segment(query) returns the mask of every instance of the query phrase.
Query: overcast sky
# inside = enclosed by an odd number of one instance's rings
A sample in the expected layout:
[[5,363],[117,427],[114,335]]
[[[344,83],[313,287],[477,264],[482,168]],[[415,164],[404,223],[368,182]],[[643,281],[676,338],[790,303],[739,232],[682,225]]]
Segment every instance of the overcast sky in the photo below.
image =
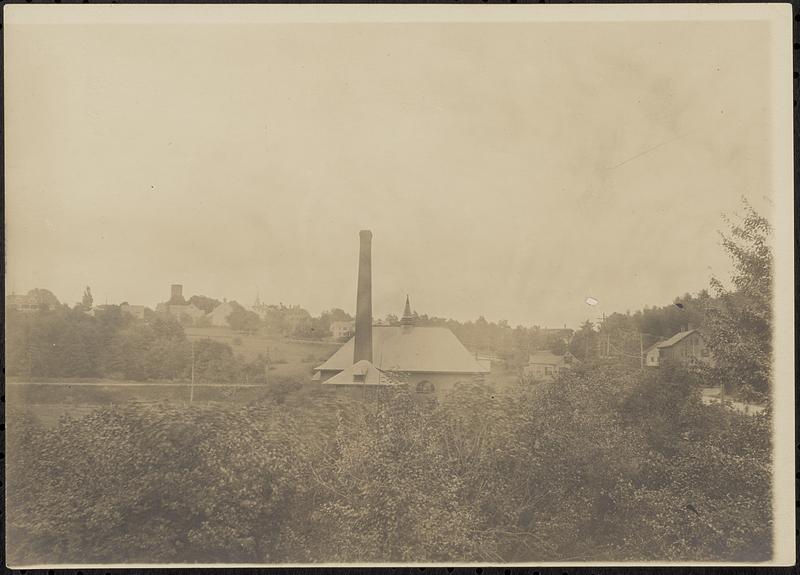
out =
[[[90,284],[97,302],[155,304],[168,298],[170,283],[184,283],[184,292],[252,303],[258,291],[263,302],[303,305],[313,313],[336,306],[354,313],[359,229],[372,229],[374,315],[401,314],[406,292],[417,312],[458,319],[506,319],[513,325],[572,326],[601,314],[669,303],[675,296],[705,288],[712,272],[727,277],[729,263],[717,239],[723,213],[737,210],[742,194],[763,211],[770,195],[767,27],[756,22],[617,23],[249,25],[18,25],[8,32],[6,55],[7,293],[43,286],[71,305]],[[584,302],[588,295],[600,301],[593,309]]]

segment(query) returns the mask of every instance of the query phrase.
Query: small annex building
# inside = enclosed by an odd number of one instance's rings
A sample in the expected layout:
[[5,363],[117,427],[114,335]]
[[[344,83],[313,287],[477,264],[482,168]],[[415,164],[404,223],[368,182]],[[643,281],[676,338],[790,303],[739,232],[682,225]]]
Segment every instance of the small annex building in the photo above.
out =
[[657,367],[665,360],[674,361],[686,365],[692,363],[702,363],[713,366],[714,361],[700,331],[696,329],[690,329],[675,334],[667,340],[654,344],[645,353],[645,364],[649,367]]
[[570,369],[577,360],[569,351],[562,355],[558,355],[548,350],[539,350],[529,355],[529,359],[528,363],[523,369],[524,375],[535,380],[554,380],[562,371]]

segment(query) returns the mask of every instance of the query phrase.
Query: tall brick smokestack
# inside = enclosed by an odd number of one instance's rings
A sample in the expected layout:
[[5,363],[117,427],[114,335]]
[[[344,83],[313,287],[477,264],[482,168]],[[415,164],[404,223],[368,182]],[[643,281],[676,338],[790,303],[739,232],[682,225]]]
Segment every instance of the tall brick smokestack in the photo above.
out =
[[371,270],[371,248],[372,232],[368,230],[363,230],[359,232],[360,241],[358,279],[355,332],[354,363],[363,360],[372,361],[372,315]]

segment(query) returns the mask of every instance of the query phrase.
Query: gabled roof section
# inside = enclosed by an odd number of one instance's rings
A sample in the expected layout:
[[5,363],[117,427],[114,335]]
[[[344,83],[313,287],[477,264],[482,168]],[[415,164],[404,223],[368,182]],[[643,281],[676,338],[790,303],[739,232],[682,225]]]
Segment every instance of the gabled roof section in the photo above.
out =
[[[440,327],[380,326],[373,326],[373,364],[379,371],[396,371],[437,373],[488,373],[487,367],[476,360],[449,329]],[[354,352],[354,338],[352,338],[322,364],[314,369],[322,371],[342,371],[351,366]]]
[[674,335],[668,339],[662,342],[656,343],[655,345],[658,349],[671,347],[678,343],[685,338],[694,333],[698,330],[693,329],[686,331],[680,332]]
[[323,382],[323,384],[334,385],[368,385],[372,386],[381,385],[395,385],[395,380],[384,376],[373,364],[366,360],[362,360],[352,365]]

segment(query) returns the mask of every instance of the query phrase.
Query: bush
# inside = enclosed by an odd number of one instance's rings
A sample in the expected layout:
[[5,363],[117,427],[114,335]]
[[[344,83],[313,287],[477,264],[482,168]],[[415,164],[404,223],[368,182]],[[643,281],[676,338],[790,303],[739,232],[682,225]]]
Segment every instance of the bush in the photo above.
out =
[[[268,381],[268,400],[245,408],[163,405],[104,408],[78,420],[65,420],[49,431],[22,417],[9,414],[8,547],[11,564],[46,562],[353,562],[364,561],[515,562],[579,560],[612,561],[762,561],[771,557],[771,412],[749,418],[719,406],[703,406],[697,390],[703,383],[680,369],[647,372],[607,366],[575,369],[555,381],[500,390],[479,384],[464,384],[439,401],[421,402],[407,388],[383,389],[368,401],[352,401],[322,385],[304,385],[285,377]],[[204,344],[203,356],[229,353],[210,342]]]

